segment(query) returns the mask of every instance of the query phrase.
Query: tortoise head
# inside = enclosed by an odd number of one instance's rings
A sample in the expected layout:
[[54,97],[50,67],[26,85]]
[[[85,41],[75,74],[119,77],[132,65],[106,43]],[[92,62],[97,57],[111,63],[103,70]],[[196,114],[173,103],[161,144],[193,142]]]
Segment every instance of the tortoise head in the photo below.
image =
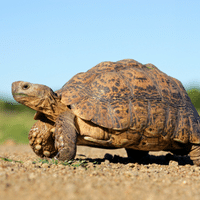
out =
[[29,83],[29,82],[18,81],[12,83],[12,94],[15,100],[20,103],[25,105],[37,111],[39,111],[45,114],[49,115],[53,115],[53,113],[55,113],[56,106],[58,102],[60,99],[56,93],[54,93],[52,89],[44,85],[36,84]]

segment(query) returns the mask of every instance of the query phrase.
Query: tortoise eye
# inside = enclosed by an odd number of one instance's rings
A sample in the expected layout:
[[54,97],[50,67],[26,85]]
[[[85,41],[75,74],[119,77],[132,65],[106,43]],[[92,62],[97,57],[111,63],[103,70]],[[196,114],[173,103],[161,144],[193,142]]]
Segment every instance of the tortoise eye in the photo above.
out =
[[23,90],[25,90],[29,88],[31,86],[27,84],[24,84],[22,87]]

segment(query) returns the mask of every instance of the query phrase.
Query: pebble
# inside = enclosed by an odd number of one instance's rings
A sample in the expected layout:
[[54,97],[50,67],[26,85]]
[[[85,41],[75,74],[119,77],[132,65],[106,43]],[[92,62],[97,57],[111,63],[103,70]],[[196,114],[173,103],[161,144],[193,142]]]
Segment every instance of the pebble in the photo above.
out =
[[127,166],[131,168],[135,167],[135,164],[133,163],[128,163]]
[[94,168],[94,164],[90,162],[88,164],[87,162],[87,167],[90,168]]
[[188,183],[187,182],[185,179],[182,183],[183,183],[184,185]]
[[110,161],[108,160],[106,160],[104,161],[105,165],[109,165],[110,163]]
[[96,171],[94,171],[89,175],[92,176],[96,176],[100,174]]
[[45,163],[41,165],[43,166],[41,167],[46,168],[50,168],[50,165],[46,163]]
[[24,161],[23,166],[27,167],[31,167],[29,166],[33,165],[31,160],[29,160],[25,162]]
[[111,170],[107,168],[103,168],[103,171],[106,172],[110,171]]
[[170,159],[169,166],[178,166],[179,165],[178,162],[171,160]]
[[65,169],[67,167],[61,164],[59,164],[58,166],[57,164],[58,169]]
[[30,173],[28,177],[30,180],[31,178],[31,180],[36,178],[36,174],[34,173]]
[[55,173],[54,172],[53,177],[57,178],[58,176],[59,175]]

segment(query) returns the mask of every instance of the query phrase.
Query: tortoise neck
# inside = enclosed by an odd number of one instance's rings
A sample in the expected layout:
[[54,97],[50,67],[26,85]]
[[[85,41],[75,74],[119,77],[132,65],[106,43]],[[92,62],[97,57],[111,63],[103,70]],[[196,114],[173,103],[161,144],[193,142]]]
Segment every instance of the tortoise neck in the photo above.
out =
[[48,119],[54,122],[55,122],[58,116],[62,113],[66,111],[70,110],[68,107],[59,101],[56,101],[56,104],[50,105],[50,109],[45,110],[45,109],[42,111],[46,116]]

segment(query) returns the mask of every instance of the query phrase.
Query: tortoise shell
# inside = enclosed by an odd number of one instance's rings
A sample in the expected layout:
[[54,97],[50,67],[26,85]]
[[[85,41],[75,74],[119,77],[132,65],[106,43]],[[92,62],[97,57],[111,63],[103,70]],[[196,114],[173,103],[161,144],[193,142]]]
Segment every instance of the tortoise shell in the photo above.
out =
[[151,64],[144,65],[132,59],[127,59],[116,62],[102,62],[84,73],[79,73],[69,80],[57,93],[60,93],[62,97],[61,102],[71,108],[72,112],[77,116],[85,120],[90,121],[99,126],[115,130],[121,130],[130,129],[134,132],[150,138],[158,137],[161,135],[166,138],[172,138],[180,142],[185,143],[189,142],[194,143],[200,143],[200,131],[199,124],[200,120],[198,114],[180,81],[167,75]]

